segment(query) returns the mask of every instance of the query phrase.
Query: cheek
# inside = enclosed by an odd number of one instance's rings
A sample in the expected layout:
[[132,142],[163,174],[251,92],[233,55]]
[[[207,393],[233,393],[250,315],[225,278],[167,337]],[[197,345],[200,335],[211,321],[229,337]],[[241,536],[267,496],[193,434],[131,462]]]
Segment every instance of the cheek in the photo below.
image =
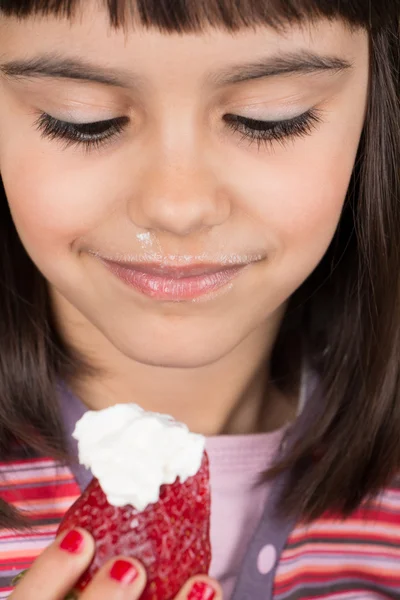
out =
[[35,159],[36,153],[31,149],[25,149],[23,156],[20,151],[17,157],[13,155],[2,157],[2,177],[13,218],[19,234],[32,259],[40,264],[50,253],[60,255],[68,251],[75,240],[96,229],[112,210],[112,195],[105,184],[108,178],[104,170],[94,169],[79,169],[74,165],[69,167],[67,158],[60,158],[59,164],[42,153]]
[[350,179],[357,150],[358,142],[355,138],[346,151],[339,150],[339,145],[330,145],[328,139],[324,146],[315,145],[309,148],[304,145],[305,152],[297,151],[290,159],[286,156],[279,165],[279,158],[272,157],[268,166],[249,173],[248,181],[252,182],[241,198],[246,198],[246,212],[263,227],[272,245],[276,264],[289,258],[296,265],[303,261],[309,268],[313,268],[322,257],[332,239],[339,221]]
[[285,186],[281,191],[282,202],[275,209],[272,213],[272,218],[279,232],[283,251],[297,251],[299,246],[304,248],[315,246],[323,252],[329,244],[338,224],[343,206],[353,166],[353,158],[345,163],[329,156],[325,161],[315,161],[305,165],[303,169],[293,170],[286,180]]

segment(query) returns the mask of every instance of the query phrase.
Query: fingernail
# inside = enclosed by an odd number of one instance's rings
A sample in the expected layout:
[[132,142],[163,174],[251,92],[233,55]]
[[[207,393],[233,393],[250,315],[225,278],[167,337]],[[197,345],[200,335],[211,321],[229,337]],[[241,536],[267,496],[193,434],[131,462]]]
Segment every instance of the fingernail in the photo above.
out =
[[110,571],[110,578],[120,583],[127,585],[131,584],[138,576],[139,574],[135,566],[131,563],[127,561],[123,560],[117,560],[113,565]]
[[216,590],[212,586],[207,583],[201,581],[194,583],[187,597],[188,600],[212,600],[216,594]]
[[76,530],[71,530],[65,537],[60,544],[60,548],[68,553],[75,554],[79,553],[83,549],[85,541],[83,536],[80,532]]

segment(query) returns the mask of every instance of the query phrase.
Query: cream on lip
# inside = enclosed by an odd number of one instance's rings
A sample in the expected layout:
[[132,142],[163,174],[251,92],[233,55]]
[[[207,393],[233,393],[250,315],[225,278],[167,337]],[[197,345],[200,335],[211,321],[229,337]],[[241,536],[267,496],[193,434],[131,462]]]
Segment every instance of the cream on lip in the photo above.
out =
[[156,276],[164,277],[174,279],[179,279],[193,277],[220,272],[225,270],[237,268],[244,265],[238,264],[226,265],[216,264],[196,263],[176,266],[172,266],[164,264],[143,262],[139,263],[128,263],[109,261],[104,261],[106,262],[113,263],[124,268],[138,271]]
[[260,261],[266,257],[265,253],[258,252],[252,253],[220,253],[222,254],[205,253],[197,255],[191,254],[164,254],[145,251],[138,254],[119,253],[117,252],[110,254],[88,249],[87,252],[98,259],[128,265],[143,265],[150,264],[160,266],[174,268],[182,266],[196,266],[207,265],[218,266],[222,269],[232,265],[244,266],[251,263]]

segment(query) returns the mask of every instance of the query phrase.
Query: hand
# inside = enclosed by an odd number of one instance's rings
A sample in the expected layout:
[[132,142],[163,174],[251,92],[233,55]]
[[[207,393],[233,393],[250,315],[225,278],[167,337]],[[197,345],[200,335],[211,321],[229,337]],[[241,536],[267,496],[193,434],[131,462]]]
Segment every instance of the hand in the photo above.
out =
[[[94,552],[94,542],[90,535],[84,530],[79,530],[83,537],[83,544],[80,540],[66,548],[63,543],[69,532],[65,532],[39,556],[27,573],[17,585],[9,600],[62,600],[67,597],[82,574],[91,562]],[[123,557],[116,557],[99,571],[85,590],[79,596],[79,600],[139,600],[146,584],[146,575],[144,567],[137,561]],[[206,576],[198,576],[188,581],[179,593],[175,600],[222,600],[222,595],[218,583]]]

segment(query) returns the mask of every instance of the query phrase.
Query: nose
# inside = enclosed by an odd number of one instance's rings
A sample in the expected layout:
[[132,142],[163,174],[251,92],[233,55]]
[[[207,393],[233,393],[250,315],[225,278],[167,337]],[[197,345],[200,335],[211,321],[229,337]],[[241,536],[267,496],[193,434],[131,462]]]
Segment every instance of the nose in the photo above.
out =
[[206,228],[217,226],[223,223],[230,217],[231,205],[228,193],[220,184],[211,165],[204,164],[198,156],[185,157],[180,154],[174,158],[163,155],[157,159],[147,160],[148,164],[139,171],[134,187],[136,191],[130,196],[128,209],[130,218],[137,226],[148,230],[168,232],[178,236],[186,236]]

